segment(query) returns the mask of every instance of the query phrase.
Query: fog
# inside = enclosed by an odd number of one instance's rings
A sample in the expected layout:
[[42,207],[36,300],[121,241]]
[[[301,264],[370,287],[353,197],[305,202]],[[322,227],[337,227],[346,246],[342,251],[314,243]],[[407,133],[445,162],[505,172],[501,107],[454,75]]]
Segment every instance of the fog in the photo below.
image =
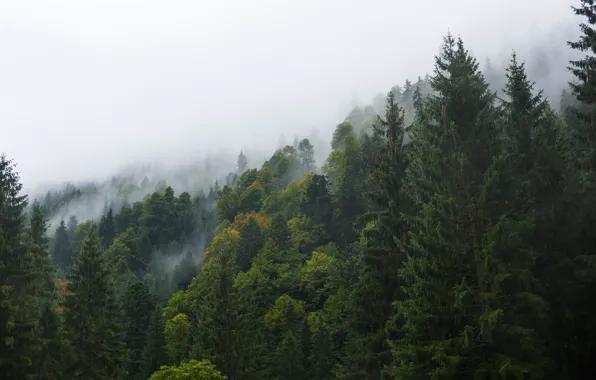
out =
[[[215,155],[234,157],[242,149],[254,152],[252,166],[261,166],[256,157],[271,155],[282,137],[290,144],[295,136],[307,137],[315,131],[323,142],[354,105],[369,103],[378,92],[430,72],[443,36],[449,31],[461,38],[480,61],[489,56],[496,62],[504,62],[514,48],[522,59],[531,59],[547,67],[529,69],[540,74],[551,99],[566,81],[565,65],[571,53],[564,42],[577,34],[579,19],[573,15],[570,6],[579,3],[573,0],[425,1],[379,0],[300,0],[139,1],[125,0],[2,0],[0,6],[0,149],[16,160],[26,189],[49,181],[103,179],[133,163],[159,162],[175,165]],[[329,149],[315,145],[315,150]]]

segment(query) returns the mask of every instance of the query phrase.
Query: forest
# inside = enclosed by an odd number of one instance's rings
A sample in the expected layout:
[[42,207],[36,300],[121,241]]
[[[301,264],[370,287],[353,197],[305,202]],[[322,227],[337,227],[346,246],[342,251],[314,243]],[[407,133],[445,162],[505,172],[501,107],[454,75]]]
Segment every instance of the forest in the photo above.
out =
[[[479,65],[460,39],[448,34],[443,40],[433,73],[391,88],[385,97],[364,108],[356,108],[334,130],[328,159],[318,167],[313,144],[306,137],[279,149],[257,169],[250,166],[246,154],[239,153],[236,170],[198,193],[178,192],[163,181],[115,179],[118,200],[106,201],[99,219],[79,220],[60,211],[71,202],[85,202],[98,188],[69,186],[30,201],[23,192],[15,160],[2,155],[0,159],[0,379],[5,380],[41,379],[126,380],[242,380],[515,379],[595,379],[596,367],[596,205],[596,3],[586,0],[573,10],[580,21],[580,38],[568,46],[586,56],[568,65],[574,80],[561,93],[560,105],[556,109],[529,77],[525,65],[513,52],[503,77]],[[143,199],[131,201],[130,195],[145,191]]]

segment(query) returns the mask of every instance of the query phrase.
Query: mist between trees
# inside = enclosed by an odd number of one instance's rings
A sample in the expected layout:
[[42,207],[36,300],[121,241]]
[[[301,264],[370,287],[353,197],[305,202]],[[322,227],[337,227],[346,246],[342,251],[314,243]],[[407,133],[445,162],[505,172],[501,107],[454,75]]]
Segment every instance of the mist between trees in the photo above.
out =
[[[543,83],[552,70],[530,61],[531,70],[513,53],[503,70],[488,60],[482,68],[460,39],[447,34],[436,59],[434,72],[394,87],[365,106],[355,107],[335,129],[328,148],[313,139],[296,137],[290,146],[284,140],[267,160],[243,150],[235,160],[204,161],[178,171],[135,169],[104,182],[66,185],[40,196],[29,205],[13,162],[3,155],[0,161],[0,371],[2,379],[376,379],[596,379],[595,241],[596,207],[596,92],[594,88],[596,39],[591,24],[582,26],[579,40],[569,48],[589,55],[569,63],[573,82]],[[584,23],[596,19],[596,5],[586,0],[574,11]],[[546,98],[528,73],[536,73],[549,94]]]

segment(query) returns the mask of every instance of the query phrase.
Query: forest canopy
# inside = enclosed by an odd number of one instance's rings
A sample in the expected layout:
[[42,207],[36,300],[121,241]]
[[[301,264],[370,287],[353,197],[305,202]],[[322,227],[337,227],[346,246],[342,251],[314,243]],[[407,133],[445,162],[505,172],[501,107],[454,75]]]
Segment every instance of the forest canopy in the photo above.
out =
[[[114,380],[203,379],[221,380],[440,379],[596,379],[596,265],[596,197],[596,29],[596,3],[584,0],[573,10],[581,22],[581,37],[568,46],[586,55],[568,65],[574,81],[561,90],[560,107],[554,108],[535,84],[514,52],[503,74],[481,67],[460,39],[448,34],[443,40],[433,73],[393,88],[367,106],[354,108],[331,136],[331,152],[324,163],[315,161],[317,147],[306,137],[278,149],[259,167],[240,151],[236,170],[200,192],[178,192],[164,181],[118,181],[118,201],[107,201],[99,217],[79,221],[75,214],[50,225],[71,202],[84,200],[98,188],[69,186],[30,203],[23,190],[14,160],[0,156],[0,376],[3,380],[42,379]],[[127,196],[141,189],[147,193],[141,200],[130,202]]]

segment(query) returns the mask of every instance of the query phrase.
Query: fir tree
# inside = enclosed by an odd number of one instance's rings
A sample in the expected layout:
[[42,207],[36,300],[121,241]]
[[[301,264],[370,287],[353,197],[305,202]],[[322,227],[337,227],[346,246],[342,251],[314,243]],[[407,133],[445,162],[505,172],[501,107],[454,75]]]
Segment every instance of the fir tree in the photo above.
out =
[[237,163],[237,171],[239,175],[241,175],[247,170],[248,166],[248,161],[246,157],[243,153],[242,150],[238,156]]
[[162,315],[162,311],[160,307],[156,306],[150,316],[149,325],[145,341],[145,345],[142,354],[142,359],[140,369],[140,377],[138,378],[146,379],[154,372],[158,370],[161,366],[167,364],[168,360],[165,345],[166,345],[164,333],[165,325]]
[[462,42],[449,35],[445,39],[440,56],[436,58],[435,75],[431,83],[437,95],[428,97],[419,108],[418,117],[412,128],[414,143],[407,173],[406,192],[415,206],[408,222],[412,225],[407,241],[408,257],[400,273],[404,282],[404,298],[396,303],[397,313],[392,322],[400,334],[400,339],[391,341],[396,362],[393,375],[403,379],[492,377],[496,370],[485,340],[482,319],[484,302],[490,289],[484,257],[483,232],[484,225],[482,195],[484,177],[499,149],[494,98],[478,69],[477,61],[469,55]]
[[3,154],[0,158],[0,337],[0,371],[3,379],[24,379],[35,372],[36,368],[35,361],[41,347],[41,341],[35,334],[38,327],[39,309],[35,298],[36,294],[34,283],[35,279],[34,259],[24,243],[25,235],[24,212],[27,202],[27,197],[20,194],[22,188],[18,174],[15,170],[15,164]]
[[[576,61],[571,61],[569,69],[576,79],[575,82],[570,83],[573,93],[584,107],[581,111],[576,109],[576,113],[579,118],[580,122],[579,126],[576,132],[578,147],[583,157],[582,162],[584,169],[592,171],[596,169],[596,95],[594,79],[596,75],[596,57],[592,54]],[[593,0],[581,0],[581,7],[573,7],[574,13],[587,19],[587,23],[580,24],[580,28],[582,33],[578,41],[568,43],[571,48],[583,52],[590,52],[594,53],[596,50],[596,30],[593,25],[596,24],[596,5]]]
[[386,141],[375,160],[375,167],[372,177],[372,182],[375,188],[369,195],[376,211],[367,216],[371,223],[368,228],[363,231],[367,241],[362,250],[359,285],[352,296],[355,303],[350,325],[348,346],[350,350],[346,359],[346,378],[379,379],[384,368],[391,363],[392,357],[388,344],[385,326],[393,311],[393,302],[399,298],[400,283],[397,276],[400,262],[404,260],[404,255],[401,249],[397,247],[396,241],[405,240],[407,228],[401,214],[405,211],[402,185],[407,164],[404,142],[404,112],[398,105],[392,92],[387,95],[385,118],[379,117],[375,126],[376,132]]
[[69,238],[69,233],[63,220],[61,220],[60,224],[56,230],[54,238],[54,242],[52,255],[56,264],[63,270],[65,270],[71,266],[74,255],[72,249],[71,242]]
[[109,247],[112,243],[116,235],[116,232],[112,208],[109,208],[106,214],[103,215],[100,221],[99,225],[99,229],[98,231],[102,246],[105,249]]
[[56,284],[56,269],[49,254],[49,240],[46,235],[48,227],[43,208],[39,203],[35,202],[32,206],[29,218],[29,251],[32,255],[35,277],[34,282],[36,298],[40,309],[40,314],[38,328],[35,334],[41,339],[41,345],[35,361],[36,371],[36,379],[54,379],[61,376],[62,364],[61,356],[65,346],[62,325],[62,318],[58,311],[58,302]]
[[124,342],[126,346],[127,352],[126,374],[128,379],[142,379],[143,352],[147,344],[146,340],[150,325],[152,315],[155,305],[146,284],[142,282],[131,283],[122,299],[123,321],[125,332]]
[[96,229],[92,228],[84,240],[82,249],[73,266],[67,287],[68,294],[64,302],[65,316],[65,323],[67,334],[72,350],[73,358],[67,370],[68,377],[74,379],[113,379],[118,377],[122,372],[125,357],[124,344],[122,340],[122,327],[119,323],[119,314],[110,280],[109,269],[101,250],[99,238]]

